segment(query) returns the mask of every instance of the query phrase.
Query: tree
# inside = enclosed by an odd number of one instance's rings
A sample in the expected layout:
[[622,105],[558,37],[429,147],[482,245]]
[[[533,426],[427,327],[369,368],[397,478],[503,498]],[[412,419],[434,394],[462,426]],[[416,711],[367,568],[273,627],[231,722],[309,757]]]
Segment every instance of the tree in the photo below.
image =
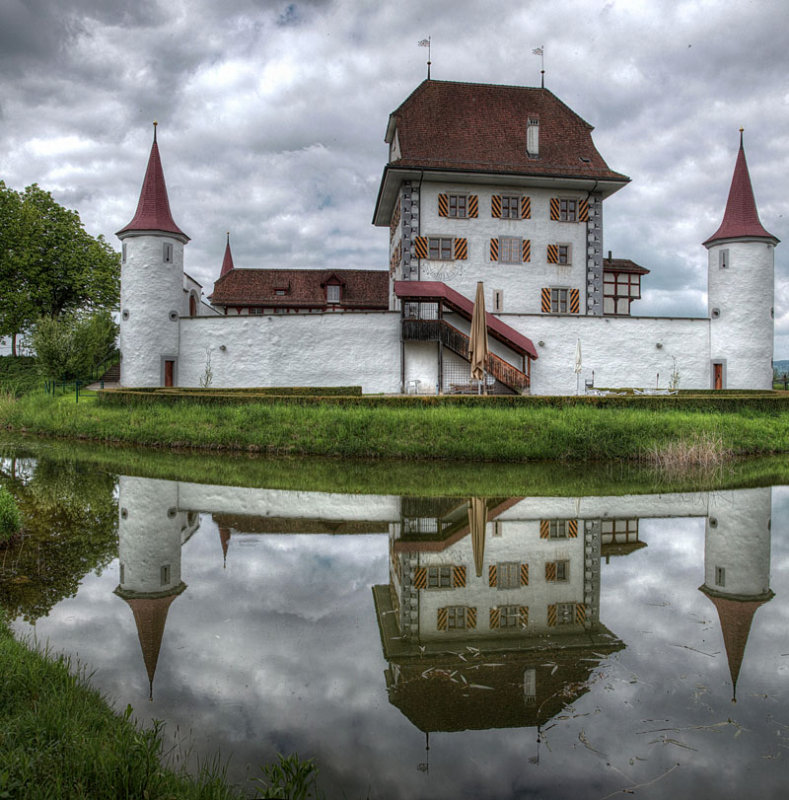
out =
[[58,317],[42,316],[35,324],[32,335],[32,344],[38,361],[39,369],[43,375],[60,381],[88,377],[93,369],[107,359],[114,351],[118,328],[108,311],[95,311],[91,313],[68,312]]
[[16,336],[41,316],[57,317],[68,312],[117,309],[119,302],[120,257],[101,236],[94,238],[85,231],[77,212],[60,206],[48,192],[33,184],[20,193],[13,190],[0,181],[0,286],[4,287],[0,301],[0,335],[11,335],[13,350],[16,355]]

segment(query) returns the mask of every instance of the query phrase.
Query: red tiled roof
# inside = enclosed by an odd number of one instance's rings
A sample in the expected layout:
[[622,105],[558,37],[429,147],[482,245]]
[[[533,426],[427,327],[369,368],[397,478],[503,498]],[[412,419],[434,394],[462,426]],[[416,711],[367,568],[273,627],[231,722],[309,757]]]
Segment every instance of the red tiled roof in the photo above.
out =
[[647,274],[651,271],[643,267],[628,259],[616,259],[610,258],[603,260],[603,269],[607,272],[621,272],[638,274],[640,275]]
[[172,217],[170,209],[168,196],[155,133],[154,139],[146,171],[136,212],[130,223],[115,234],[120,236],[131,231],[155,231],[175,234],[188,242],[189,237],[177,226]]
[[[393,112],[390,125],[396,127],[402,156],[391,164],[394,168],[411,167],[590,178],[628,182],[629,177],[611,170],[595,148],[591,135],[592,127],[548,90],[535,88],[426,80]],[[539,117],[539,157],[530,157],[526,151],[526,130],[529,117]]]
[[[396,281],[394,285],[395,294],[398,298],[418,300],[427,299],[440,299],[470,320],[473,310],[473,302],[442,282],[434,281]],[[538,355],[533,343],[528,337],[524,336],[491,314],[486,311],[486,323],[490,334],[520,354],[526,354],[535,359]]]
[[[327,306],[325,285],[333,279],[343,286],[340,303],[331,305],[338,308],[387,310],[389,306],[389,276],[386,270],[340,270],[280,269],[243,269],[235,268],[222,275],[215,284],[211,300],[214,305],[252,307],[322,308]],[[275,290],[285,290],[285,295],[277,296]]]
[[744,150],[741,133],[739,149],[723,221],[717,231],[702,244],[708,247],[714,242],[722,239],[759,238],[767,238],[776,243],[780,241],[763,227],[760,221],[754,197]]
[[220,278],[224,276],[229,272],[234,269],[234,267],[229,240],[229,232],[227,238],[226,248],[222,265],[220,274]]

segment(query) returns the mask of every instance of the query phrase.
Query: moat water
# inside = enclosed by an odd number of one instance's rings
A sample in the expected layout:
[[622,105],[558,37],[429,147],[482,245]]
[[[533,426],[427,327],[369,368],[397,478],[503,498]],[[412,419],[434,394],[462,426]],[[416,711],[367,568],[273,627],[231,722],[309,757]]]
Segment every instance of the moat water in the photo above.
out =
[[330,798],[609,798],[631,793],[645,797],[785,797],[789,768],[789,488],[782,486],[627,494],[548,496],[487,494],[360,494],[255,486],[172,479],[178,462],[169,456],[167,469],[118,469],[124,458],[93,459],[8,444],[0,446],[0,481],[16,494],[30,524],[24,538],[0,553],[0,601],[11,614],[15,633],[76,657],[118,711],[130,704],[138,721],[164,720],[172,760],[190,767],[217,754],[228,761],[228,778],[253,797],[263,795],[251,782],[280,753],[315,759],[320,789]]

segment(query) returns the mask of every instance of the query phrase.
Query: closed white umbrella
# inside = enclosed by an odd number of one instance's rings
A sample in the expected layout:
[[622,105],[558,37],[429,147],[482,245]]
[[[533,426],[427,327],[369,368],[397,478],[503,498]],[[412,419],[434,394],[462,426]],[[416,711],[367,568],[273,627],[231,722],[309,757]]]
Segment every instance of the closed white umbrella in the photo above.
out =
[[574,371],[577,376],[577,395],[580,390],[579,386],[580,378],[580,374],[582,370],[582,358],[581,343],[579,337],[577,340],[575,355],[575,362]]

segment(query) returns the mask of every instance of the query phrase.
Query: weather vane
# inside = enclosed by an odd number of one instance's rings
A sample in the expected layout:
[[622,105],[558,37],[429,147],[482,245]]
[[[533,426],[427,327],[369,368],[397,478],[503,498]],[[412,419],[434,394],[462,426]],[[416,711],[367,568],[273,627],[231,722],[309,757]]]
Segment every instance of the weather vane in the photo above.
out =
[[425,39],[423,39],[418,42],[418,46],[428,48],[427,73],[427,79],[430,80],[431,58],[431,37],[429,36]]
[[545,72],[544,67],[544,45],[533,49],[532,54],[540,56],[541,60],[541,68],[540,72],[541,76],[541,88],[545,89],[544,84],[544,76]]

